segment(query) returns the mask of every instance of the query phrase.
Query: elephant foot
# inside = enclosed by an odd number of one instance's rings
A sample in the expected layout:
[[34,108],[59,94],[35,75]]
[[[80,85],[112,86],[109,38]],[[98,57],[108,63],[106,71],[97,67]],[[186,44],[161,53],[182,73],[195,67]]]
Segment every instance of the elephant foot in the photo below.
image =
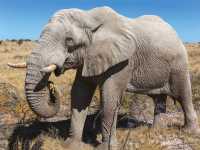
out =
[[183,131],[187,133],[192,134],[198,136],[200,136],[200,129],[198,125],[196,124],[197,125],[194,124],[192,125],[186,125],[183,127]]
[[89,144],[86,144],[79,140],[77,140],[70,138],[71,139],[67,139],[63,144],[62,147],[67,150],[80,150],[91,149],[91,146],[87,145]]
[[103,143],[102,143],[95,148],[94,150],[118,150],[118,146],[116,145],[110,145],[106,142],[105,142]]
[[167,128],[167,124],[165,120],[165,116],[164,118],[165,114],[163,113],[164,114],[161,113],[159,114],[154,116],[153,124],[152,127],[155,128]]

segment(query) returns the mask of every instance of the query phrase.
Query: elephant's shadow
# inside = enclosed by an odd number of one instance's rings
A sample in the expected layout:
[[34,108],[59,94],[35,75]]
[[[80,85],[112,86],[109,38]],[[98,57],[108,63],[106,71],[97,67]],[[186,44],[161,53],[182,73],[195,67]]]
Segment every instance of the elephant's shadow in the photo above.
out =
[[[37,121],[33,122],[30,124],[21,124],[19,125],[14,129],[12,134],[9,139],[9,150],[18,150],[19,145],[19,143],[22,150],[27,150],[31,149],[32,150],[36,150],[41,149],[41,146],[43,142],[41,134],[42,135],[47,135],[53,137],[61,138],[65,140],[70,136],[70,119],[66,119],[68,120],[64,120],[56,122],[41,122]],[[97,134],[101,132],[100,131],[101,127],[100,126],[101,122],[100,117],[97,117],[97,113],[88,116],[85,124],[83,136],[83,141],[90,144],[95,145],[93,146],[98,145],[98,141],[96,140],[97,136]],[[150,126],[150,124],[144,122],[140,122],[133,118],[125,114],[118,114],[117,128],[127,129],[128,128],[135,128],[142,125],[146,125]],[[34,145],[32,141],[36,141],[34,143]]]

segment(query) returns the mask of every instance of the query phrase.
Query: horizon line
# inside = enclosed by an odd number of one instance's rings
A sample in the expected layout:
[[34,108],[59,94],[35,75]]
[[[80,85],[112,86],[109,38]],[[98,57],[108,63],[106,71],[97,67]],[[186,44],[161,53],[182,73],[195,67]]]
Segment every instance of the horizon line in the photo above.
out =
[[[4,39],[0,39],[0,41],[4,41],[15,42],[20,40],[25,41],[38,41],[38,39],[24,38],[8,38]],[[194,41],[186,41],[182,40],[183,43],[196,43],[200,44],[200,40]]]

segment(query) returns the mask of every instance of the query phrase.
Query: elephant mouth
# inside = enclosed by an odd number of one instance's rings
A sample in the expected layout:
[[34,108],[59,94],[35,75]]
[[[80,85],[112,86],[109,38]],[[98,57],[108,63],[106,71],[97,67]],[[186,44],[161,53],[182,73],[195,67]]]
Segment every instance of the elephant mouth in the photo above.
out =
[[75,68],[79,67],[80,64],[71,62],[67,62],[65,66],[64,67],[64,68],[69,69],[77,69]]
[[81,65],[79,63],[69,62],[65,62],[62,68],[57,67],[57,68],[54,72],[54,74],[57,76],[61,76],[59,75],[64,74],[65,71],[72,69],[76,69]]

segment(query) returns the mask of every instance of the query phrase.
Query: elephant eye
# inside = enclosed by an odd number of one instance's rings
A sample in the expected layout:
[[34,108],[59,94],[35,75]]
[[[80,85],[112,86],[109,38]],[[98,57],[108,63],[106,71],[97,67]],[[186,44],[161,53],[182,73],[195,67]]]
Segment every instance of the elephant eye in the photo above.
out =
[[71,46],[75,43],[74,42],[73,38],[69,37],[66,37],[65,42],[66,46]]
[[66,37],[65,41],[65,45],[68,52],[72,52],[74,49],[75,44],[73,38],[69,37]]
[[74,40],[70,37],[68,37],[67,36],[66,41],[72,41]]

